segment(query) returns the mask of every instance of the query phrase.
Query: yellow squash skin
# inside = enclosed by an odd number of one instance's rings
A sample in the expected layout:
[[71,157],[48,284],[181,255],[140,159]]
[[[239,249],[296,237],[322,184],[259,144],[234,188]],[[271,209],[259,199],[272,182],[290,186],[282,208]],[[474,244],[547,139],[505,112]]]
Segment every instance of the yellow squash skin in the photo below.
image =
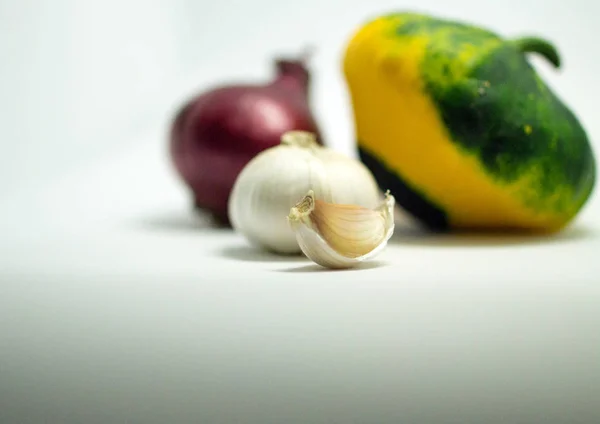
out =
[[[398,14],[373,20],[362,27],[349,42],[344,56],[343,69],[349,89],[354,114],[356,135],[360,148],[374,157],[387,169],[402,179],[404,184],[419,192],[420,196],[443,211],[449,227],[461,229],[517,229],[555,231],[565,226],[587,200],[587,195],[581,196],[579,201],[561,208],[547,206],[564,199],[573,187],[559,185],[551,196],[533,206],[524,200],[535,187],[537,167],[532,167],[513,181],[507,182],[492,177],[482,164],[478,156],[457,147],[442,120],[437,107],[425,90],[420,65],[424,58],[430,38],[426,35],[416,35],[409,37],[389,37],[390,33],[405,19],[415,19],[414,15]],[[469,68],[471,61],[480,59],[483,51],[496,49],[503,40],[491,36],[476,47],[462,49],[456,67]],[[525,135],[532,131],[528,125],[522,128]],[[459,75],[463,68],[452,70]]]

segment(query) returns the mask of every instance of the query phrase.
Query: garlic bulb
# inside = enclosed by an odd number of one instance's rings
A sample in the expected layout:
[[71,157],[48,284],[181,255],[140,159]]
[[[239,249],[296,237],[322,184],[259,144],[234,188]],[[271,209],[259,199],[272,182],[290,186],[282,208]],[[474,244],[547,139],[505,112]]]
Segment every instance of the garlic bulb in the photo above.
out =
[[329,268],[349,268],[375,256],[383,250],[394,231],[394,211],[395,199],[388,191],[384,200],[375,210],[353,205],[334,204],[315,199],[312,190],[291,209],[287,219],[296,233],[298,243],[305,255],[319,265]]
[[288,254],[302,253],[294,232],[290,227],[286,218],[291,207],[311,189],[315,198],[329,202],[354,204],[369,208],[375,207],[380,201],[382,193],[370,171],[359,161],[334,150],[317,144],[314,134],[301,131],[290,131],[282,136],[280,145],[265,150],[253,158],[242,170],[233,186],[228,205],[230,221],[234,229],[242,234],[253,244],[277,253]]

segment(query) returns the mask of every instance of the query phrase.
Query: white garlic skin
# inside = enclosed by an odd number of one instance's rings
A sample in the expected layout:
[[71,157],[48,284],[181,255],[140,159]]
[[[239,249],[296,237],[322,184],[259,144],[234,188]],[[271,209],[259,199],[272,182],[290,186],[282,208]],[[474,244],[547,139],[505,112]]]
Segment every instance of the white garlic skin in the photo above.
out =
[[235,230],[242,234],[254,245],[279,254],[300,254],[301,250],[294,232],[286,221],[290,210],[309,190],[313,190],[316,199],[337,203],[347,203],[372,208],[379,204],[382,194],[371,172],[359,161],[332,149],[320,146],[315,143],[310,145],[296,144],[289,142],[270,148],[258,154],[241,171],[233,187],[228,206],[230,222]]

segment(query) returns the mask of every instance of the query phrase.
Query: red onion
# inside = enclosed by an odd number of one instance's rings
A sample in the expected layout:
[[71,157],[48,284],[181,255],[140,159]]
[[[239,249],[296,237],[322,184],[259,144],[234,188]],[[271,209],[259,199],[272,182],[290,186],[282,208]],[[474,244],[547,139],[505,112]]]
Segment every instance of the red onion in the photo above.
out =
[[231,190],[238,175],[246,164],[261,151],[279,144],[281,135],[289,130],[301,130],[314,132],[322,145],[319,129],[309,107],[308,98],[310,75],[304,60],[278,59],[274,60],[276,75],[272,81],[264,85],[246,83],[216,87],[198,95],[182,107],[175,116],[171,129],[170,152],[177,171],[192,192],[196,208],[210,212],[219,224],[228,226],[227,205]]

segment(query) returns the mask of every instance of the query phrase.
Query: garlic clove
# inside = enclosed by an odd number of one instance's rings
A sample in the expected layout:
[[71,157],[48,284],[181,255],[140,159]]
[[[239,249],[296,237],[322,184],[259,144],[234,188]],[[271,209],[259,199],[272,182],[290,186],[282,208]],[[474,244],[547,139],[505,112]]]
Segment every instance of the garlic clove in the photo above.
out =
[[329,268],[349,268],[375,256],[384,249],[394,230],[394,213],[395,199],[389,192],[385,192],[385,199],[378,207],[371,209],[355,205],[329,203],[315,198],[314,193],[311,189],[295,206],[291,208],[287,218],[291,228],[295,231],[297,242],[305,255],[319,265]]

